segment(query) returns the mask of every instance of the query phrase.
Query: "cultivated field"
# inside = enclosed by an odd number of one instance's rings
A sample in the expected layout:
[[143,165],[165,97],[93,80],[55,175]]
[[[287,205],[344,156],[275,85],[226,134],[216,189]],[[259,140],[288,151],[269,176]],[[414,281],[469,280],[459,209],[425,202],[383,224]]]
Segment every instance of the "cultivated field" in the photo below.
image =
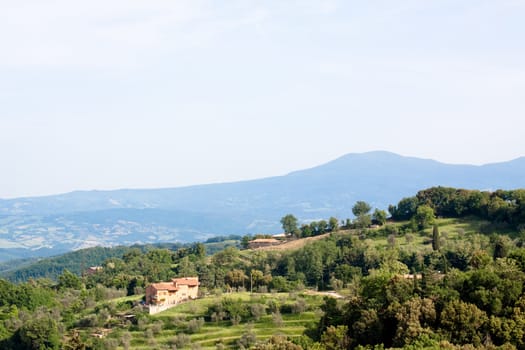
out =
[[[210,296],[182,304],[153,316],[149,316],[146,322],[139,322],[138,329],[131,332],[130,349],[175,348],[207,349],[228,348],[236,347],[239,341],[245,341],[250,342],[268,339],[273,335],[284,335],[292,337],[300,337],[308,327],[314,327],[321,315],[319,307],[322,303],[323,295],[317,295],[309,293],[254,293],[242,292],[240,293],[230,293],[217,296]],[[255,304],[262,305],[263,312],[256,316],[249,314],[236,320],[210,318],[208,308],[221,304],[225,299],[246,306],[249,311],[251,305]],[[192,329],[187,325],[191,322],[198,324],[195,320],[203,319],[202,324]]]

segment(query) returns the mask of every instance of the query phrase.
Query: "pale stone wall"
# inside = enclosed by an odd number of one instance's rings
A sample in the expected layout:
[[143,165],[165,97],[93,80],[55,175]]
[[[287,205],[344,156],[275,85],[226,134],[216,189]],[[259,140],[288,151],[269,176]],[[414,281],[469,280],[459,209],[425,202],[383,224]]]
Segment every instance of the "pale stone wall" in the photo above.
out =
[[198,286],[193,286],[188,288],[188,297],[192,299],[196,299],[198,296]]
[[177,305],[175,304],[167,304],[163,305],[149,305],[149,314],[151,315],[164,311],[173,307]]

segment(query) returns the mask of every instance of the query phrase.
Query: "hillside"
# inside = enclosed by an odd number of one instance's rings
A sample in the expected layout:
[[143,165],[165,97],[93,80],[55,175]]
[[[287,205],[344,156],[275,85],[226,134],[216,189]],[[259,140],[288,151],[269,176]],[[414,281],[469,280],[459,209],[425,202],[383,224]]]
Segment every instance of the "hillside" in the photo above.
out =
[[[120,258],[126,254],[132,253],[138,250],[144,252],[156,249],[167,249],[171,250],[184,249],[191,249],[192,245],[188,244],[172,243],[159,243],[155,244],[109,247],[94,247],[82,249],[60,255],[42,258],[22,259],[8,261],[0,264],[0,278],[4,278],[13,282],[19,282],[26,281],[31,278],[35,279],[40,278],[47,278],[55,280],[66,270],[78,275],[82,275],[88,267],[101,265],[105,261],[111,258]],[[233,237],[215,237],[203,243],[202,244],[207,253],[211,255],[228,247],[238,247],[240,242],[239,237],[231,236]]]
[[525,157],[511,161],[480,166],[444,164],[436,161],[401,156],[386,152],[372,152],[360,154],[349,154],[320,166],[291,173],[287,175],[250,181],[194,186],[181,188],[75,192],[54,196],[0,200],[0,261],[18,257],[50,255],[97,245],[111,246],[163,242],[190,242],[221,234],[276,233],[280,231],[279,218],[288,213],[294,213],[302,222],[332,216],[344,219],[351,217],[351,207],[358,200],[365,200],[373,206],[383,209],[420,189],[438,185],[476,189],[525,188]]
[[[522,243],[505,235],[489,237],[478,233],[487,221],[471,219],[440,219],[435,222],[440,230],[441,250],[436,252],[431,243],[432,228],[411,232],[406,222],[396,222],[374,230],[349,230],[296,240],[301,245],[275,251],[224,249],[207,258],[194,248],[137,250],[129,249],[120,257],[115,255],[102,263],[103,269],[98,273],[80,278],[65,271],[57,281],[33,280],[16,285],[0,280],[4,293],[0,293],[1,308],[0,345],[3,349],[19,349],[20,339],[27,345],[26,334],[59,347],[82,345],[87,349],[149,349],[153,348],[204,349],[229,349],[250,348],[264,342],[285,342],[289,348],[299,350],[330,349],[329,344],[336,339],[351,346],[385,344],[379,348],[436,349],[462,349],[466,345],[481,349],[511,349],[524,342],[513,335],[521,329],[525,253]],[[145,287],[150,283],[188,274],[199,276],[202,297],[151,316],[141,302]],[[480,342],[483,335],[490,336],[494,343],[486,346]],[[21,322],[30,315],[32,321]]]
[[[525,306],[525,190],[487,192],[441,187],[420,190],[408,200],[415,205],[407,211],[405,198],[399,201],[390,220],[370,226],[361,226],[367,213],[356,214],[358,218],[342,227],[333,222],[329,227],[316,222],[292,230],[295,239],[272,250],[237,248],[229,245],[236,237],[217,237],[206,244],[103,248],[95,248],[67,254],[52,261],[61,272],[56,280],[42,279],[37,275],[15,284],[0,278],[0,349],[36,348],[32,345],[45,343],[44,349],[148,349],[152,348],[203,349],[271,349],[320,350],[357,348],[404,349],[521,349],[525,344],[523,332]],[[175,277],[198,277],[198,300],[189,300],[150,316],[148,304],[164,307],[172,304],[163,283],[151,287],[152,283],[169,281]],[[64,269],[78,265],[78,260],[91,262],[104,257],[99,270],[80,276]],[[217,250],[207,255],[207,246]],[[239,240],[246,245],[245,236]]]

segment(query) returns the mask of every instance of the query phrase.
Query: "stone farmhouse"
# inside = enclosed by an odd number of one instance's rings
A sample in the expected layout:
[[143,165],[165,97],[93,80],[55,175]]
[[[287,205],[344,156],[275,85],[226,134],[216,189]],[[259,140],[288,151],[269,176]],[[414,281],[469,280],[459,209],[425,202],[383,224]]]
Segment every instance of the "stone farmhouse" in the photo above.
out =
[[153,283],[146,288],[146,294],[145,303],[149,306],[150,314],[153,314],[165,310],[174,306],[183,301],[187,300],[196,299],[198,296],[198,288],[199,284],[198,277],[184,277],[182,278],[176,278],[169,282]]

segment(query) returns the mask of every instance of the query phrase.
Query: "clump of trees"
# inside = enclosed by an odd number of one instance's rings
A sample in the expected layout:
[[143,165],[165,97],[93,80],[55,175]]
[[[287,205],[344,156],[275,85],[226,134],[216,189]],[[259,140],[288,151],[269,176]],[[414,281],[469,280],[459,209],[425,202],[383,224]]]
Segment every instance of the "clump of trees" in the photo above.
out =
[[523,332],[525,309],[523,284],[525,280],[525,272],[517,267],[515,261],[498,259],[478,268],[470,264],[470,270],[464,271],[453,269],[446,274],[429,268],[418,277],[412,275],[408,278],[384,265],[361,279],[362,290],[343,305],[327,299],[323,308],[324,314],[319,324],[315,339],[321,342],[326,332],[333,332],[333,327],[346,327],[345,335],[351,347],[382,345],[386,347],[439,348],[446,344],[450,347],[469,344],[477,348],[505,346],[509,348],[525,346],[525,339]]
[[282,228],[284,232],[288,235],[292,237],[299,238],[303,238],[320,235],[325,233],[338,231],[340,227],[338,219],[334,217],[330,217],[327,222],[326,220],[312,221],[307,224],[303,224],[298,228],[298,219],[292,214],[288,214],[281,219]]
[[396,205],[390,205],[388,209],[393,220],[399,221],[412,219],[415,215],[422,216],[418,211],[423,207],[427,213],[431,209],[434,215],[438,217],[459,218],[472,216],[495,223],[500,223],[509,225],[517,228],[525,222],[525,189],[511,190],[498,190],[493,192],[485,191],[459,189],[446,187],[433,187],[428,189],[420,191],[413,197],[404,198]]
[[[372,214],[371,213],[372,207],[366,202],[358,200],[352,208],[352,212],[355,217],[354,221],[347,219],[345,224],[340,224],[338,219],[335,217],[331,217],[327,220],[311,221],[308,223],[301,224],[299,228],[299,220],[292,214],[288,214],[281,218],[280,222],[281,222],[283,230],[289,236],[297,238],[303,238],[315,236],[331,232],[337,232],[340,228],[347,229],[362,229],[367,228],[374,224],[382,227],[387,221],[387,212],[376,208]],[[246,238],[246,243],[242,246],[247,246],[248,238]]]

